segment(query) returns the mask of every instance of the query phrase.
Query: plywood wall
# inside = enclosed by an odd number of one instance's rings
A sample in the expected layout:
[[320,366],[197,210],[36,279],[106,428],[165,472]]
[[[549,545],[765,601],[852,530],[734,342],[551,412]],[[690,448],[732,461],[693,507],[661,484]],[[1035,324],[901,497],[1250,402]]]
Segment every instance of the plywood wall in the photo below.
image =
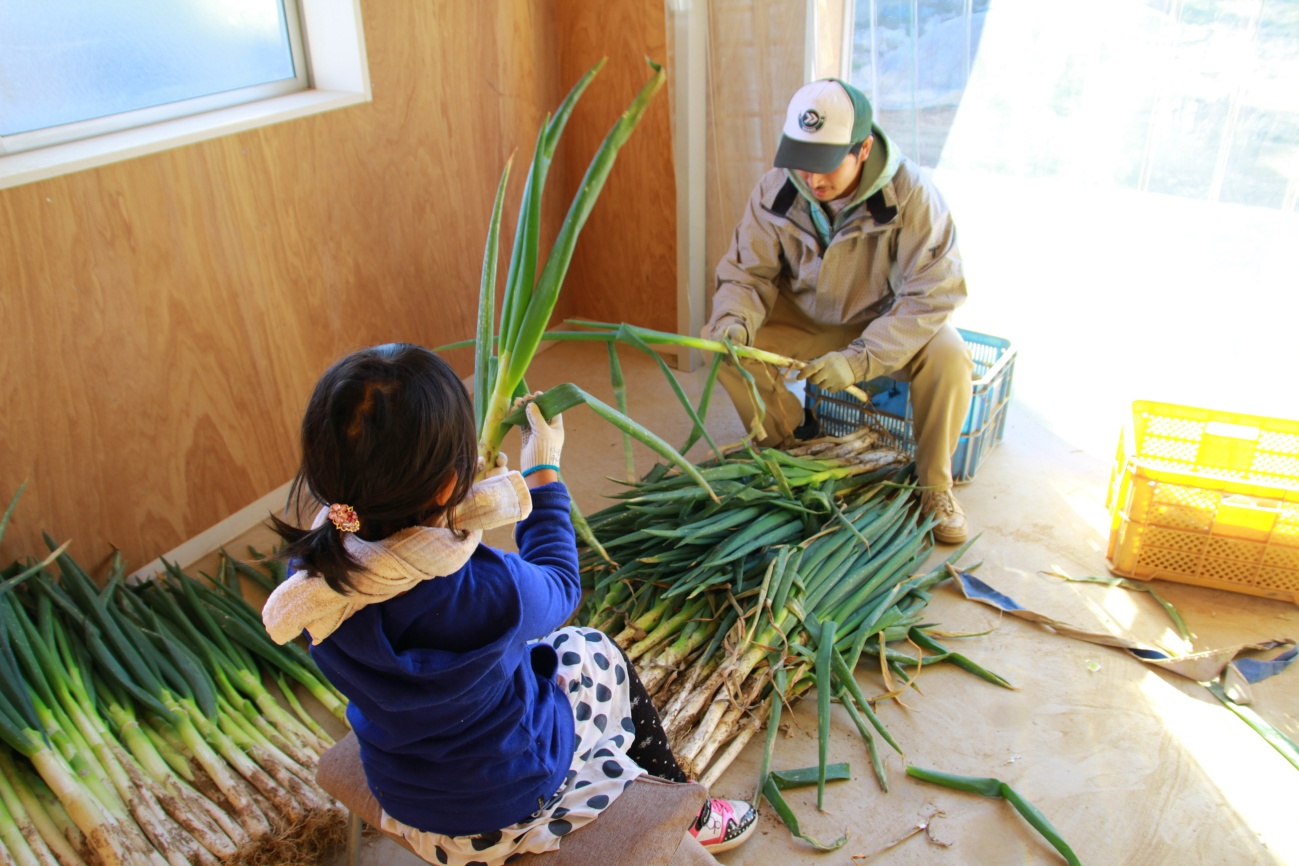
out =
[[[676,330],[676,198],[668,92],[662,87],[618,158],[618,163],[590,217],[571,270],[573,302],[583,315],[601,321],[622,321],[664,331]],[[604,56],[608,62],[590,86],[573,117],[560,154],[571,191],[579,184],[589,160],[614,122],[652,73],[646,58],[664,66],[668,61],[664,0],[624,0],[596,3],[585,0],[557,0],[557,30],[562,79],[573,82]]]
[[[515,146],[526,164],[540,120],[571,84],[570,67],[591,52],[658,53],[663,12],[639,20],[655,4],[520,2],[366,2],[362,4],[374,99],[370,103],[0,192],[0,497],[6,498],[26,479],[28,488],[0,549],[0,562],[37,551],[41,529],[73,542],[72,552],[92,566],[118,547],[133,568],[185,541],[287,481],[297,465],[296,428],[310,388],[324,367],[348,350],[396,339],[435,345],[471,336],[487,217],[501,167]],[[583,239],[569,287],[611,267],[602,249],[627,246],[613,229]],[[660,199],[672,186],[657,162],[651,170],[615,172],[620,197]],[[568,292],[561,314],[621,315],[601,304],[600,286]],[[588,18],[603,8],[640,27],[607,47]],[[635,88],[612,81],[593,93],[593,115],[629,99]],[[552,182],[571,192],[567,163],[556,163]],[[667,141],[665,113],[648,119],[652,134]],[[581,46],[565,56],[569,25],[583,33]],[[557,198],[547,216],[552,233],[566,203]],[[609,79],[642,80],[611,61]],[[646,256],[671,265],[676,255],[667,247]],[[675,277],[663,278],[664,298],[673,304]],[[510,202],[516,202],[525,171],[516,170]],[[463,351],[451,359],[466,374],[471,358]],[[657,218],[672,223],[672,210],[661,203]],[[507,217],[502,237],[512,238],[513,219]]]

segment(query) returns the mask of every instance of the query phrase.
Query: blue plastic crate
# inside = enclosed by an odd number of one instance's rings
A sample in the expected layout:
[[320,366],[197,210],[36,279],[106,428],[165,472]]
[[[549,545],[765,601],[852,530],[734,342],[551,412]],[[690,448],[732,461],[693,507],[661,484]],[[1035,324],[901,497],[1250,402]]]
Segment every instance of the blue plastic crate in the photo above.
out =
[[[1016,351],[1009,340],[958,328],[970,351],[974,362],[974,378],[972,400],[953,459],[953,480],[958,483],[972,480],[979,465],[995,444],[1004,438],[1007,405],[1011,395]],[[846,392],[825,392],[811,384],[807,385],[805,404],[816,415],[825,433],[839,437],[867,425],[881,427],[895,439],[899,447],[913,454],[915,449],[909,385],[885,376],[857,385],[873,398],[870,410]]]

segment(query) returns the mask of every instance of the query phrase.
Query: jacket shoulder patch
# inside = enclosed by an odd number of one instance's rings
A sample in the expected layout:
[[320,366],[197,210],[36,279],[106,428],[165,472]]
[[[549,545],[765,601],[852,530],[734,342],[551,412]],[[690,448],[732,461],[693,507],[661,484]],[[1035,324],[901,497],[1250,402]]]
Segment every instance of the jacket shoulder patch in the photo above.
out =
[[897,215],[897,208],[886,203],[882,189],[867,198],[865,205],[875,222],[881,225],[890,223]]
[[796,200],[798,196],[798,191],[793,181],[787,179],[785,183],[774,199],[772,205],[772,211],[777,214],[785,216],[790,208]]

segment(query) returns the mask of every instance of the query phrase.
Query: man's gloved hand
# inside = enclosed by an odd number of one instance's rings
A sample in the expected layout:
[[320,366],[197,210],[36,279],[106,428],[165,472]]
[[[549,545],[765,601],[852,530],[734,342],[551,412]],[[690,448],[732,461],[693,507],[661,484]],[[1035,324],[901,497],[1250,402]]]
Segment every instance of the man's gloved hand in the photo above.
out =
[[517,400],[516,405],[526,403],[527,427],[521,427],[522,445],[520,459],[520,470],[526,477],[534,467],[549,467],[558,471],[565,436],[562,418],[562,414],[557,414],[547,422],[534,400],[540,392],[529,397]]
[[744,325],[737,322],[730,322],[732,323],[722,325],[713,330],[713,338],[718,341],[729,339],[732,344],[739,346],[748,346],[750,343],[747,329]]
[[855,374],[846,356],[842,352],[832,351],[809,362],[799,375],[799,379],[807,380],[821,389],[828,391],[842,391],[855,383]]

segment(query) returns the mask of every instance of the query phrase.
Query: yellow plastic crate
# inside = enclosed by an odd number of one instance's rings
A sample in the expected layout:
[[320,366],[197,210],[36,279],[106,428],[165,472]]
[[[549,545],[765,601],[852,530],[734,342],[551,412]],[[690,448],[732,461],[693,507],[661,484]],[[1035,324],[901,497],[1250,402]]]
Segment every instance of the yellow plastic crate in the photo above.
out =
[[1299,422],[1138,400],[1133,406],[1132,425],[1121,435],[1108,498],[1111,526],[1107,557],[1111,572],[1126,577],[1169,580],[1299,603]]

